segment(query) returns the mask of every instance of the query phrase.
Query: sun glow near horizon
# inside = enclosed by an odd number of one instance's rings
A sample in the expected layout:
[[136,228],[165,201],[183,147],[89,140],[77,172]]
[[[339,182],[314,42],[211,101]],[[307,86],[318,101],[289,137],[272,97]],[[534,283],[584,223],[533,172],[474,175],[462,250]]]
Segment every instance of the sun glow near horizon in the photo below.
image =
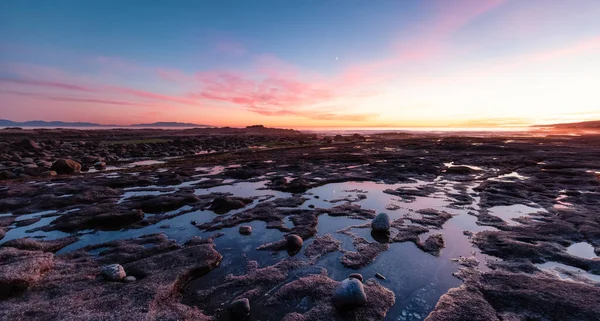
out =
[[[55,6],[28,6],[15,0],[2,3],[3,29],[0,33],[0,117],[17,121],[34,120],[86,121],[118,125],[162,121],[192,122],[217,126],[244,126],[252,124],[281,127],[517,127],[541,124],[600,119],[600,96],[595,85],[600,83],[600,5],[597,1],[577,1],[578,7],[561,1],[461,0],[451,4],[443,1],[366,4],[362,2],[310,2],[284,5],[277,2],[239,3],[234,10],[222,5],[185,2],[180,6],[147,6],[114,2],[98,3],[73,2]],[[124,12],[113,16],[110,21],[100,13],[117,7]],[[86,24],[73,15],[85,16]],[[131,12],[137,25],[132,27]]]

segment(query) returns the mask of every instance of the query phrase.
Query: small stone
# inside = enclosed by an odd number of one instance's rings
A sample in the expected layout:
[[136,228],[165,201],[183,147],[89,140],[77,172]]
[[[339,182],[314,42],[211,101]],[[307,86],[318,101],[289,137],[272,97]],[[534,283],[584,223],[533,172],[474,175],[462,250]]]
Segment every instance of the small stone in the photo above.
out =
[[288,248],[295,249],[301,248],[303,244],[303,240],[300,236],[293,234],[289,234],[286,239]]
[[56,171],[45,171],[39,174],[40,177],[45,178],[53,177],[57,175]]
[[37,150],[42,148],[37,143],[30,139],[24,139],[20,142],[20,146],[25,149],[32,150]]
[[131,283],[136,281],[137,279],[133,276],[126,276],[123,280],[123,282],[127,283]]
[[194,219],[193,221],[192,219],[191,224],[195,226],[197,223]]
[[18,177],[13,173],[9,171],[3,170],[5,171],[0,172],[0,180],[14,179]]
[[371,227],[373,231],[376,232],[388,232],[390,228],[390,220],[389,216],[385,213],[380,213],[373,219]]
[[248,299],[247,298],[243,298],[234,301],[230,303],[228,309],[232,318],[232,320],[242,320],[246,318],[250,315],[250,304]]
[[383,274],[377,273],[376,272],[375,277],[382,280],[386,280],[385,276],[381,275]]
[[356,279],[362,282],[363,280],[363,276],[359,273],[353,273],[348,276],[349,279]]
[[126,276],[126,274],[124,268],[119,264],[113,264],[102,267],[100,274],[105,280],[112,281],[119,281],[123,280]]
[[106,164],[105,162],[99,161],[94,164],[94,168],[97,170],[102,170],[106,168]]
[[243,235],[250,235],[252,232],[252,227],[247,225],[244,225],[239,227],[239,233]]
[[337,287],[334,292],[333,297],[333,302],[337,309],[338,308],[360,306],[366,304],[366,300],[367,300],[363,285],[361,281],[357,279],[353,278],[349,278],[342,281]]

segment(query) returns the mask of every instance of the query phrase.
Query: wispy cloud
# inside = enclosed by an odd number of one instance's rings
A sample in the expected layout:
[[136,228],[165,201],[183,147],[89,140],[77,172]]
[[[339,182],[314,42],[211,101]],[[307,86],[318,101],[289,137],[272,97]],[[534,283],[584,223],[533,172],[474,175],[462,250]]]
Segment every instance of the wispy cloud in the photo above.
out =
[[19,79],[13,78],[0,78],[0,82],[4,83],[22,85],[30,86],[49,87],[59,89],[71,90],[85,92],[94,92],[94,90],[90,88],[85,87],[76,85],[57,82],[49,80],[48,81],[44,80]]
[[130,106],[157,106],[154,104],[141,102],[121,101],[104,99],[88,98],[61,96],[52,95],[36,93],[19,91],[4,90],[0,90],[0,93],[15,95],[43,100],[53,101],[76,102],[84,103],[103,104],[111,105]]

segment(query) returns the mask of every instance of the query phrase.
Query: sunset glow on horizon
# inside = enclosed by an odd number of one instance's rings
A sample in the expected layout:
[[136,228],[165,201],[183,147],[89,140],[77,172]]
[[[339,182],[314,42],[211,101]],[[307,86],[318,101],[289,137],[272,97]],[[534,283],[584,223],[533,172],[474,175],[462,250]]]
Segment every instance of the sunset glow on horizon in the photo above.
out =
[[227,126],[262,125],[280,127],[513,127],[600,119],[600,2],[596,0],[561,1],[557,0],[363,1],[125,1],[25,1],[7,0],[0,3],[0,118],[17,121],[38,120],[80,121],[120,125],[165,121]]

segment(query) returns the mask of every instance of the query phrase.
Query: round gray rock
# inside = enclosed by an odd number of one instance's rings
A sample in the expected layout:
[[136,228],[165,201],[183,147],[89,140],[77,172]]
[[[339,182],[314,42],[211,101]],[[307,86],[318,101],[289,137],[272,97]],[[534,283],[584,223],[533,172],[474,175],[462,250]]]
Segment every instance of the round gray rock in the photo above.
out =
[[376,232],[388,232],[390,228],[390,220],[389,216],[385,213],[379,213],[373,220],[371,226],[373,231]]
[[98,170],[102,170],[106,168],[106,163],[101,161],[94,163],[94,168]]
[[229,304],[228,309],[232,318],[235,320],[242,320],[248,317],[250,313],[250,304],[248,299],[247,298],[243,298],[234,301]]
[[288,248],[297,249],[297,248],[301,248],[303,245],[303,240],[300,236],[293,234],[289,234],[286,239]]
[[137,279],[133,276],[126,276],[123,280],[123,282],[127,283],[131,283],[136,281]]
[[362,283],[360,280],[353,278],[349,278],[342,281],[337,287],[334,292],[333,297],[333,302],[337,309],[338,308],[360,306],[366,304],[367,297]]
[[124,268],[119,264],[113,264],[109,265],[103,266],[100,273],[102,277],[106,280],[111,281],[119,281],[123,280],[126,276],[126,274]]
[[252,227],[250,226],[244,225],[239,227],[239,233],[243,235],[250,235],[252,232]]

